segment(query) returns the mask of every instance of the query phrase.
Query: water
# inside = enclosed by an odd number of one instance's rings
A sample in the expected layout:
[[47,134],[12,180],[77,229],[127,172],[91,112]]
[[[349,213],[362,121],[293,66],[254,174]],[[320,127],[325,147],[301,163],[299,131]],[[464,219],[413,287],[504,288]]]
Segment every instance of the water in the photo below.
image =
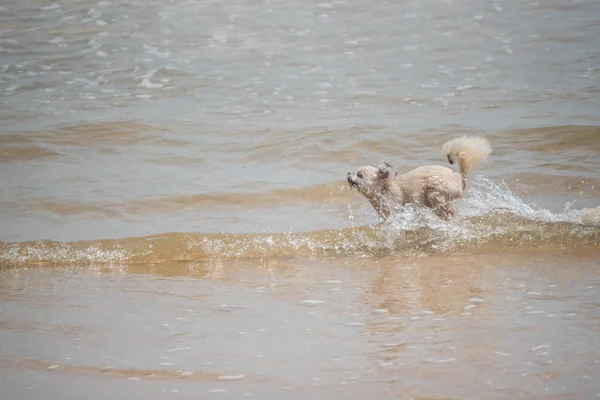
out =
[[[600,3],[591,0],[530,2],[506,1],[301,2],[271,1],[52,2],[7,0],[0,7],[0,361],[2,398],[262,398],[565,398],[590,398],[600,394],[598,345],[600,232],[600,86]],[[388,159],[401,171],[427,163],[444,164],[440,148],[444,141],[464,133],[485,135],[494,146],[489,161],[474,173],[456,219],[442,222],[427,210],[411,209],[380,225],[370,205],[344,182],[347,171]]]

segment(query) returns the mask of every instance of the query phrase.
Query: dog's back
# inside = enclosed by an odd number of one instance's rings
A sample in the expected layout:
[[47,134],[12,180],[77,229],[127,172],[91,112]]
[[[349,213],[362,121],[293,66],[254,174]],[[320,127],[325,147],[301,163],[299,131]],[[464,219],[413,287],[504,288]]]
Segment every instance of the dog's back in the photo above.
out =
[[461,194],[463,189],[463,180],[460,174],[445,166],[431,165],[424,165],[416,168],[404,174],[398,175],[395,177],[398,187],[402,189],[404,203],[426,203],[426,195],[427,191],[437,186],[450,194],[451,192],[451,198]]

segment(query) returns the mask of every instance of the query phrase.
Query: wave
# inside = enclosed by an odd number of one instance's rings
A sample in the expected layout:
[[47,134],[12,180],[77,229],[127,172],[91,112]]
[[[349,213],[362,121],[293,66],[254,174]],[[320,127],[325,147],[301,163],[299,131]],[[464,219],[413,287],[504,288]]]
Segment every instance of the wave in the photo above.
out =
[[42,264],[80,264],[85,263],[120,264],[160,263],[170,261],[195,261],[220,258],[243,259],[261,259],[341,257],[357,255],[372,257],[379,257],[393,254],[424,255],[435,253],[448,253],[458,250],[480,251],[535,247],[549,247],[553,249],[600,248],[600,209],[569,210],[568,204],[563,213],[555,213],[526,204],[503,185],[499,186],[485,179],[478,179],[470,186],[468,198],[460,202],[461,216],[451,221],[442,221],[427,209],[410,208],[383,224],[347,228],[340,230],[325,230],[296,233],[254,234],[240,234],[168,233],[144,237],[70,242],[40,241],[36,242],[0,242],[0,264],[7,266]]
[[189,210],[196,210],[201,207],[208,208],[215,207],[226,208],[230,210],[237,209],[247,210],[253,208],[275,207],[284,204],[303,202],[316,203],[324,203],[336,201],[342,201],[346,202],[353,193],[346,182],[331,182],[329,183],[296,188],[226,193],[197,194],[170,196],[148,196],[142,200],[128,201],[105,201],[71,202],[67,200],[38,199],[32,198],[27,200],[17,199],[10,201],[0,201],[0,206],[8,208],[19,208],[31,211],[42,211],[51,212],[58,215],[70,215],[87,214],[102,217],[118,215],[134,215]]
[[519,139],[519,146],[523,147],[527,149],[542,152],[550,152],[565,151],[577,149],[584,149],[590,152],[596,152],[600,150],[600,143],[597,138],[600,134],[600,127],[596,126],[580,125],[565,125],[561,126],[550,126],[526,129],[513,130],[505,133],[500,137]]
[[[50,129],[30,131],[10,131],[0,136],[0,142],[3,146],[33,144],[38,145],[69,146],[87,147],[92,146],[106,145],[125,146],[140,143],[151,143],[161,145],[167,145],[171,144],[187,146],[193,143],[182,139],[173,138],[173,133],[167,126],[155,124],[148,124],[130,120],[117,120],[108,122],[94,123],[81,123],[73,125],[61,125]],[[186,128],[181,128],[177,133],[182,134],[186,133]],[[165,137],[164,133],[169,133],[169,137]]]
[[461,223],[424,226],[414,229],[396,229],[393,225],[295,233],[263,234],[226,234],[170,233],[145,237],[115,240],[81,241],[67,243],[50,241],[7,243],[0,243],[0,263],[8,266],[42,264],[98,263],[107,264],[121,263],[125,264],[158,263],[169,261],[195,261],[204,259],[225,258],[247,259],[344,256],[359,254],[374,257],[393,254],[422,255],[468,248],[472,250],[551,246],[557,248],[597,247],[600,243],[600,227],[567,222],[544,222],[531,220],[508,213],[496,213],[491,215],[462,220]]

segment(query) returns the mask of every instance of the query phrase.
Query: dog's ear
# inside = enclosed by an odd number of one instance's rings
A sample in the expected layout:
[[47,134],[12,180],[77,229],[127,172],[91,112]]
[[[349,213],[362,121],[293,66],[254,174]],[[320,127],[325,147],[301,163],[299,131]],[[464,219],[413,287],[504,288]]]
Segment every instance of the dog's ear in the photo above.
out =
[[378,177],[382,179],[395,176],[395,172],[392,166],[389,162],[385,161],[384,161],[379,165],[378,170]]

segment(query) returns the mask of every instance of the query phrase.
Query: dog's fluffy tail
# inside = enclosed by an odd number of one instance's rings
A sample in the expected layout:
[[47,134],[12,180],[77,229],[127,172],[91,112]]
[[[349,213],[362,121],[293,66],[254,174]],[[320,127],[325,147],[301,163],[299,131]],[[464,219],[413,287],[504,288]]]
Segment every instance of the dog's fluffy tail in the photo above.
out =
[[489,141],[483,137],[469,136],[458,137],[445,143],[442,148],[447,157],[450,164],[458,163],[462,175],[466,176],[471,170],[475,168],[487,159],[492,150]]

